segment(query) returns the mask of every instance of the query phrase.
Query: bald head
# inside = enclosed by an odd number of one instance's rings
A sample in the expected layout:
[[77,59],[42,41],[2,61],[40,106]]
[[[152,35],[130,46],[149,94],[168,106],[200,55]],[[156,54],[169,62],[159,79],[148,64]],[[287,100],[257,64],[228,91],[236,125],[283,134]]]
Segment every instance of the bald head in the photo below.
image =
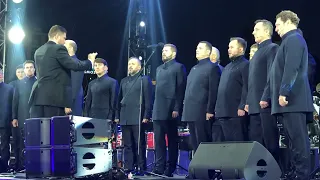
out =
[[210,58],[211,62],[215,63],[217,63],[215,62],[220,63],[220,54],[219,50],[215,47],[212,47],[212,52],[211,50]]
[[138,73],[141,69],[141,62],[138,58],[134,57],[130,57],[132,58],[129,58],[128,63],[128,71],[129,75],[133,76],[134,75]]
[[66,40],[65,43],[66,44],[64,44],[67,49],[70,56],[72,56],[76,54],[77,48],[77,44],[72,40]]

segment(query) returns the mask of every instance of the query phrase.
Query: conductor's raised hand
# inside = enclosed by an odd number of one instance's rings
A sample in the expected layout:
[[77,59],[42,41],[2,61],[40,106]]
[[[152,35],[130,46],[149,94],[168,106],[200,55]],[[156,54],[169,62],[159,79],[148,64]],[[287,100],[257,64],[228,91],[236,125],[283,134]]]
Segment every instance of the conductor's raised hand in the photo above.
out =
[[93,63],[96,58],[96,57],[98,54],[99,53],[96,52],[88,54],[88,59]]

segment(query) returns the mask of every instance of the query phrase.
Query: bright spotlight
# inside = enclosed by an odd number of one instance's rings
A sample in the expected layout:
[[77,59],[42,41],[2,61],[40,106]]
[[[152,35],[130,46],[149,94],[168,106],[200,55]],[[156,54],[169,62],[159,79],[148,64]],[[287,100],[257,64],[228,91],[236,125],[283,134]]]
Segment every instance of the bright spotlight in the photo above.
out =
[[11,0],[15,3],[20,3],[24,0]]
[[15,26],[13,27],[9,30],[8,35],[10,41],[15,44],[20,44],[24,38],[25,36],[25,34],[23,30],[20,26]]
[[144,27],[145,26],[145,22],[143,21],[141,21],[140,24],[141,27]]
[[139,60],[141,61],[142,60],[142,56],[139,56]]

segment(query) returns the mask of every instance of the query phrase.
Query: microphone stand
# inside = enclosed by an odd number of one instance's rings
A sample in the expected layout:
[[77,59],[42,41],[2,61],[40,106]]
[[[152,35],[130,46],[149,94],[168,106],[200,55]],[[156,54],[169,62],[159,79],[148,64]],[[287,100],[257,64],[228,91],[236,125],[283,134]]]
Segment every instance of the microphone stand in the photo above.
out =
[[[146,170],[141,170],[139,166],[139,161],[140,153],[140,149],[141,135],[142,131],[141,133],[142,128],[141,127],[142,115],[142,111],[143,93],[143,80],[141,77],[140,84],[140,88],[139,105],[139,118],[138,123],[139,121],[138,128],[138,145],[137,143],[138,149],[138,153],[137,151],[138,157],[137,156],[138,162],[138,172],[140,169],[140,173],[141,171],[146,174],[147,174],[164,178],[167,178],[167,176],[164,176],[160,175],[150,172],[144,171]],[[134,80],[132,85],[131,85],[129,89],[123,97],[121,101],[120,100],[121,105],[123,104],[134,86],[141,75],[143,71],[143,68],[141,68],[141,69],[138,73],[138,74]],[[155,52],[156,50],[157,49],[153,49],[152,52],[148,58],[145,62],[144,67],[146,66]]]

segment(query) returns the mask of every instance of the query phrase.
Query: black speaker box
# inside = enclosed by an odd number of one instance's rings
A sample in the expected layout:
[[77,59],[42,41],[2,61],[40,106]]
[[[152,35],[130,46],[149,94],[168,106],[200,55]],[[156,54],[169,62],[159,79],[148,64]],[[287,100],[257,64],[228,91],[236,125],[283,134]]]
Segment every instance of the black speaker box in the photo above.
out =
[[28,147],[40,147],[51,146],[70,145],[70,127],[71,129],[70,123],[69,116],[56,116],[58,117],[46,118],[37,118],[27,119],[25,122],[25,146]]
[[279,179],[281,175],[281,171],[279,166],[276,161],[268,150],[263,146],[259,143],[254,141],[255,142],[234,142],[212,143],[201,143],[198,148],[189,166],[189,177],[196,179],[214,179],[215,175],[217,175],[216,178],[221,173],[220,177],[223,177],[223,179],[239,179],[244,178],[247,180],[272,180]]
[[28,178],[37,177],[70,177],[76,173],[76,153],[73,153],[71,147],[49,147],[47,148],[26,148],[25,151],[26,175]]

